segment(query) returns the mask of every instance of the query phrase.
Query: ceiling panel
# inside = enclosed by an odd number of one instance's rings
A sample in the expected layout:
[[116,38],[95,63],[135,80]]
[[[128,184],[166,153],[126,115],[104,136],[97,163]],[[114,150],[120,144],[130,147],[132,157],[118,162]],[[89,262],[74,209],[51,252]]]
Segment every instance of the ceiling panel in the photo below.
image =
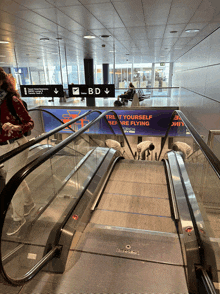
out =
[[180,24],[189,22],[192,17],[194,13],[194,10],[190,9],[190,7],[171,7],[170,16],[169,14],[168,23],[171,24]]
[[163,25],[159,26],[147,26],[147,35],[148,39],[161,38],[163,37],[165,29],[165,26],[161,26]]
[[113,4],[116,10],[122,19],[125,26],[131,26],[133,27],[140,26],[138,27],[146,25],[145,24],[145,17],[144,17],[142,1],[140,0],[134,0],[136,1],[130,0],[126,0],[128,1],[124,1],[116,2]]
[[[0,0],[0,39],[9,40],[9,44],[0,44],[0,53],[6,55],[8,63],[13,62],[14,46],[20,62],[24,64],[27,59],[29,63],[42,63],[42,59],[53,63],[58,61],[57,55],[49,55],[57,51],[59,45],[63,55],[65,46],[69,51],[68,56],[72,64],[79,61],[83,62],[83,58],[90,56],[98,63],[107,62],[114,56],[109,52],[116,48],[116,59],[123,63],[134,57],[139,60],[146,59],[150,62],[161,60],[162,55],[164,60],[172,60],[182,55],[215,30],[220,26],[220,12],[218,7],[212,7],[209,0],[119,0],[12,0]],[[188,34],[184,30],[195,28],[201,29],[198,33]],[[89,34],[95,35],[97,39],[86,40],[82,37]],[[49,37],[49,42],[40,41],[40,37]],[[109,39],[101,38],[102,34],[112,35]],[[63,38],[58,44],[57,37]],[[169,32],[176,30],[175,35]],[[129,57],[125,54],[129,52]],[[41,60],[36,61],[37,57]]]
[[173,0],[166,0],[162,1],[158,0],[153,0],[155,1],[143,1],[144,14],[145,16],[146,25],[165,25],[167,22],[167,20],[169,13],[172,1]]
[[[216,12],[217,12],[215,8],[211,6],[211,4],[208,0],[204,0],[201,4],[197,11],[196,11],[194,16],[192,17],[191,22],[195,22],[193,23],[200,22],[209,22],[215,16]],[[218,1],[220,0],[216,0]]]
[[[81,3],[77,0],[61,0],[63,1],[57,0],[46,0],[45,2],[52,4],[54,6],[61,7],[66,6],[77,5],[81,5]],[[34,1],[36,2],[36,0],[31,0]],[[22,1],[24,0],[19,0]],[[30,0],[25,0],[28,1]]]
[[65,16],[69,16],[70,19],[72,19],[85,28],[89,30],[92,29],[97,29],[103,28],[105,27],[83,6],[71,6],[69,7],[61,7],[60,10],[65,13]]
[[107,28],[112,28],[123,27],[124,25],[121,19],[116,11],[114,7],[111,3],[103,3],[99,4],[88,5],[84,6],[102,23],[102,25],[106,27]]
[[109,30],[114,37],[120,41],[129,40],[131,40],[131,36],[128,32],[128,30],[124,27],[120,28],[110,29]]
[[147,39],[147,27],[143,26],[145,27],[132,27],[134,28],[128,27],[128,30],[130,34],[133,39],[142,40]]
[[[54,12],[51,8],[51,12],[50,15],[47,16],[47,19],[34,12],[29,10],[28,12],[26,11],[19,11],[15,13],[16,17],[17,17],[28,22],[29,23],[36,25],[44,29],[50,30],[52,31],[56,30],[57,26],[57,24],[53,22],[55,17],[54,14]],[[50,17],[53,20],[51,21],[50,22]],[[27,23],[27,27],[28,29],[28,25]]]
[[[44,0],[15,0],[13,1],[21,5],[20,9],[38,9],[38,8],[40,9],[53,7],[53,5],[52,5],[46,1]],[[8,3],[8,0],[4,0],[7,1]]]

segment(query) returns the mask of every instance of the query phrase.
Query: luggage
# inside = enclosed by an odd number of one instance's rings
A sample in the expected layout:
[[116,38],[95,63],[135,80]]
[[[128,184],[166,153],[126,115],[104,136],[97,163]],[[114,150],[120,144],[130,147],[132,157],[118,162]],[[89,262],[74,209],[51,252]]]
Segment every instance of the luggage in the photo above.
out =
[[114,106],[122,106],[122,105],[121,101],[117,100],[114,102]]

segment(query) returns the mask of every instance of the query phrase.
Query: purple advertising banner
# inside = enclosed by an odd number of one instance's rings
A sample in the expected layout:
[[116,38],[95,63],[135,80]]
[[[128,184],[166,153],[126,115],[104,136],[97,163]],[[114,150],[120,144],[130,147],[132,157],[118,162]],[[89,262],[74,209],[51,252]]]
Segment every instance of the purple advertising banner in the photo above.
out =
[[[126,135],[151,136],[164,136],[170,121],[173,110],[156,109],[158,110],[114,110],[117,114],[122,125],[124,131]],[[49,109],[45,109],[50,112],[61,120],[65,123],[83,114],[88,111],[88,109],[84,110],[80,109],[79,110],[73,109]],[[169,136],[186,136],[186,129],[180,118],[177,115],[174,119],[173,124],[169,133]],[[104,121],[105,120],[101,120],[89,129],[86,133],[93,134],[110,134],[112,133],[110,129]],[[43,113],[43,116],[45,128],[45,133],[59,126],[59,122],[54,119],[53,117],[46,113]],[[75,131],[79,130],[80,128],[84,126],[95,118],[98,117],[98,113],[91,113],[82,119],[71,126]],[[120,128],[117,126],[117,122],[112,112],[106,115],[107,119],[112,128],[117,135],[121,134]],[[71,131],[67,128],[62,131],[64,133],[71,133]],[[107,110],[101,110],[102,113]]]

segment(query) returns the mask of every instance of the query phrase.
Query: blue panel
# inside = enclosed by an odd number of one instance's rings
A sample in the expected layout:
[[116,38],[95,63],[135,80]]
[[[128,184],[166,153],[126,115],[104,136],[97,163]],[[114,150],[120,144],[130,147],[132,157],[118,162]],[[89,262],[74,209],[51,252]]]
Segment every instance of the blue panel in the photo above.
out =
[[[167,128],[168,127],[173,110],[167,110],[159,109],[157,110],[117,110],[115,111],[119,117],[121,123],[123,128],[126,135],[133,135],[164,136]],[[88,111],[88,109],[84,110],[68,109],[47,109],[65,123],[83,114]],[[170,131],[169,136],[186,136],[186,128],[177,116],[174,121]],[[104,120],[101,121],[89,129],[86,133],[93,134],[111,134],[111,132]],[[92,113],[71,126],[75,131],[79,130],[79,129],[98,116],[98,113]],[[57,127],[57,123],[53,120],[52,120],[50,115],[46,113],[43,113],[43,117],[45,126],[45,133]],[[107,118],[115,133],[116,134],[120,135],[121,133],[116,121],[112,113],[107,114]],[[66,129],[61,132],[66,133],[72,132]],[[101,110],[103,112],[107,110]]]

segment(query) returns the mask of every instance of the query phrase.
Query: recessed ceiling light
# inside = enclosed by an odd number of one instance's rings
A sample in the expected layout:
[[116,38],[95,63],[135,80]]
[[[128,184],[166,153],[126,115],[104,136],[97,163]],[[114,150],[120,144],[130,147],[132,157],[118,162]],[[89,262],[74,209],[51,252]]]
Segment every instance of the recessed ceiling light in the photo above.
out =
[[86,39],[93,39],[97,37],[94,36],[88,35],[83,37]]
[[111,35],[107,35],[103,34],[105,35],[101,35],[99,36],[103,38],[107,38],[111,37]]
[[42,41],[48,41],[50,39],[46,37],[44,37],[39,39]]
[[179,31],[174,30],[172,31],[169,32],[171,33],[177,33]]
[[198,29],[188,29],[184,31],[188,33],[193,33],[201,31]]
[[2,44],[10,43],[8,41],[0,41],[1,45]]

